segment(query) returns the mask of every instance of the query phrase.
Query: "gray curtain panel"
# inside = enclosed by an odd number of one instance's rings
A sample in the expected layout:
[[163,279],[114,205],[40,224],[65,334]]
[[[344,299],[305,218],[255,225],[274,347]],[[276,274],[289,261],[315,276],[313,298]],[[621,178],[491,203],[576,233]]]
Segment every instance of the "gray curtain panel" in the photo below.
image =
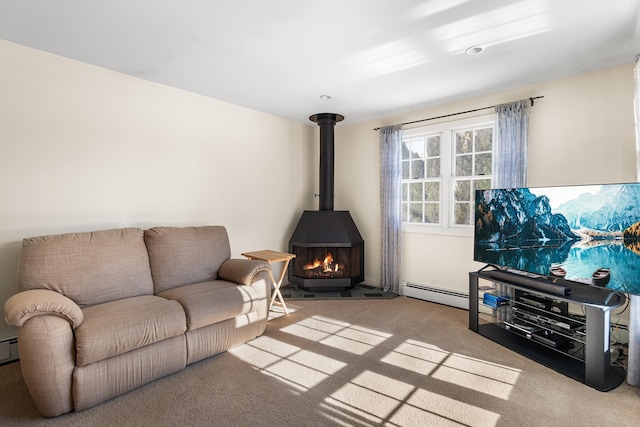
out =
[[[629,350],[628,359],[627,382],[633,386],[640,387],[640,297],[633,294],[630,298],[630,314],[629,337]],[[637,181],[640,181],[640,61],[640,54],[635,57],[636,63],[634,70],[634,94],[635,116],[636,145],[637,153]]]
[[492,188],[508,188],[525,187],[527,178],[528,136],[530,100],[527,99],[495,106],[496,115],[494,148],[493,153],[493,165]]
[[635,122],[636,148],[636,160],[637,176],[637,180],[640,181],[640,60],[640,54],[637,54],[635,57],[636,64],[634,68],[634,100]]
[[402,125],[395,125],[380,128],[380,182],[381,212],[382,258],[381,262],[382,274],[382,287],[385,292],[399,292],[401,261],[401,183],[402,175],[401,171],[402,165]]

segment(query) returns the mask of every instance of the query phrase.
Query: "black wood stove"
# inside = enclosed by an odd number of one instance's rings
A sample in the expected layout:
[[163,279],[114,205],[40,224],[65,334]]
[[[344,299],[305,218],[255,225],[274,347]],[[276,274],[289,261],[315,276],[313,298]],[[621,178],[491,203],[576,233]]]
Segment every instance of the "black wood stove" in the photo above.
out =
[[348,211],[334,211],[334,128],[336,123],[345,119],[341,115],[330,113],[320,113],[309,118],[320,126],[319,211],[304,211],[298,224],[289,242],[289,252],[295,254],[288,272],[289,282],[297,285],[301,289],[314,292],[343,291],[350,289],[364,280],[364,241]]

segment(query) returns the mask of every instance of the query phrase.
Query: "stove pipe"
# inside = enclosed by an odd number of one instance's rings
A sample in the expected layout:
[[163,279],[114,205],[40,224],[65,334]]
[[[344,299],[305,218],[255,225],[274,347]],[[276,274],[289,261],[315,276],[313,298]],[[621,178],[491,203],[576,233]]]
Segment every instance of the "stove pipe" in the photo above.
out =
[[319,171],[319,211],[333,211],[334,206],[334,129],[336,122],[340,122],[345,118],[341,115],[332,113],[320,113],[309,117],[310,120],[317,123],[320,128],[320,148]]

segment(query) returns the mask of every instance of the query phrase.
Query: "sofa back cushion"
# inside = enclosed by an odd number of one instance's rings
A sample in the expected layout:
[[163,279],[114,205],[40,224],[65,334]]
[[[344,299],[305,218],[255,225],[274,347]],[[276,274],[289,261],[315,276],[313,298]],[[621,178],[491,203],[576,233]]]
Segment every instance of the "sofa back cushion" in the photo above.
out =
[[223,226],[202,226],[200,227],[155,227],[144,232],[155,290],[156,294],[177,287],[217,279],[218,270],[223,262],[231,257],[230,246],[227,231]]
[[47,289],[59,292],[83,307],[114,300],[153,293],[153,284],[142,230],[137,228],[126,228],[91,232],[73,233],[36,237],[24,239],[18,269],[18,282],[20,290],[39,289]]

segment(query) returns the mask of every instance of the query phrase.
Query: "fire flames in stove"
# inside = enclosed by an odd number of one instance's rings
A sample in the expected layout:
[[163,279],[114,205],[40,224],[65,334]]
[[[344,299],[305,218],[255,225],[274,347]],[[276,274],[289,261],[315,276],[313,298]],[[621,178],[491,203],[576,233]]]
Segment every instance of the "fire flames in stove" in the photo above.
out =
[[323,261],[316,259],[311,263],[304,265],[303,269],[304,269],[306,278],[329,278],[342,276],[342,268],[336,261],[335,263],[331,253],[327,253]]

